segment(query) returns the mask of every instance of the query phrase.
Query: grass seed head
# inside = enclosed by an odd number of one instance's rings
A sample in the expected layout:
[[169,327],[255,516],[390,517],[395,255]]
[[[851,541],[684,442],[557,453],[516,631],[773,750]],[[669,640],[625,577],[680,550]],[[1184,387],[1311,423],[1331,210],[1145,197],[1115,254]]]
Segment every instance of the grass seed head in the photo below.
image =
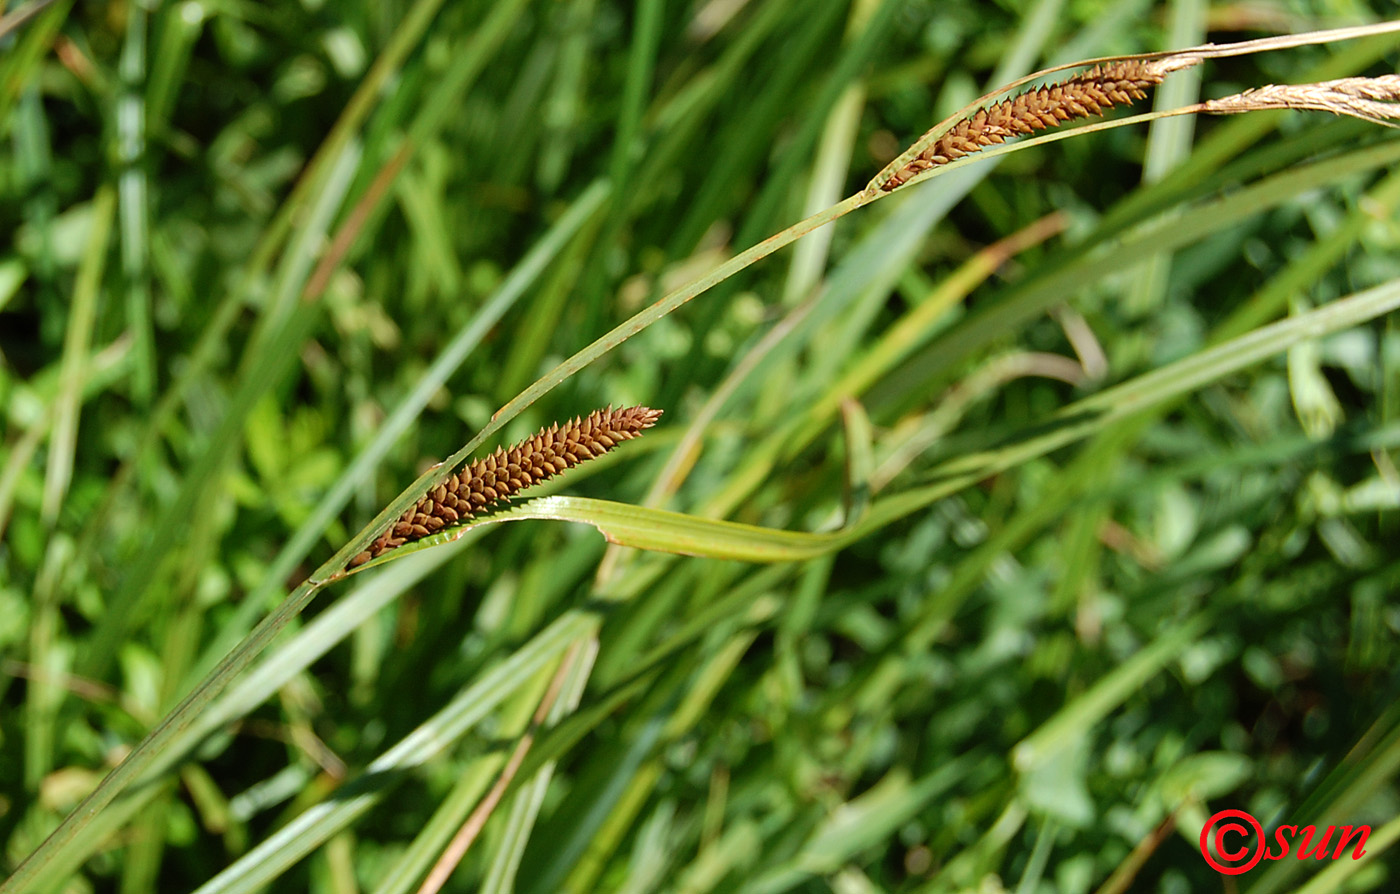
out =
[[474,461],[439,483],[347,565],[352,569],[393,549],[459,523],[516,495],[521,491],[592,458],[597,458],[622,442],[636,438],[659,419],[663,411],[639,406],[615,410],[610,406],[561,426],[554,424],[521,443]]
[[1172,67],[1155,60],[1130,60],[1100,65],[1055,84],[1045,85],[979,110],[956,124],[882,184],[880,188],[887,193],[923,172],[1014,137],[1033,133],[1075,119],[1090,117],[1116,105],[1130,104],[1145,97],[1147,88],[1160,84]]

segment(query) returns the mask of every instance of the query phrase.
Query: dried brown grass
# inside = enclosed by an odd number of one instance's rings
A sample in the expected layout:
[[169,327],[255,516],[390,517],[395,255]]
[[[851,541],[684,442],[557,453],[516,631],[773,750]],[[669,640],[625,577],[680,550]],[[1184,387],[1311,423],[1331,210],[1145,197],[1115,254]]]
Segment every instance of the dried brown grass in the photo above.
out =
[[1301,85],[1269,85],[1200,104],[1199,111],[1215,114],[1233,114],[1266,109],[1299,109],[1325,111],[1359,118],[1389,126],[1400,116],[1400,74],[1371,77],[1355,77]]

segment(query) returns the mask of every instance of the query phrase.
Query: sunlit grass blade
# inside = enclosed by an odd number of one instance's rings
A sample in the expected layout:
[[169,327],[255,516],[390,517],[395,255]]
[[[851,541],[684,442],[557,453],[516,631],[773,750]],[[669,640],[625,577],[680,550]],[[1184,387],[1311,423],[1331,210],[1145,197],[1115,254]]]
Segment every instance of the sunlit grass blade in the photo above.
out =
[[339,790],[331,800],[309,809],[198,889],[199,894],[228,894],[257,891],[305,855],[370,810],[393,784],[401,780],[404,775],[445,751],[540,670],[596,627],[597,618],[584,613],[572,612],[561,616],[522,648],[490,670],[410,734],[370,763],[356,782]]
[[613,544],[685,555],[755,562],[801,561],[838,549],[978,480],[1013,467],[1100,431],[1120,420],[1145,412],[1309,339],[1354,326],[1400,308],[1400,280],[1273,324],[1068,406],[1039,431],[1022,434],[1004,446],[950,460],[935,467],[927,477],[937,482],[878,501],[862,522],[840,532],[824,534],[794,532],[584,498],[553,496],[409,543],[363,567],[454,541],[479,525],[531,519],[570,521],[595,525]]
[[354,145],[340,159],[322,194],[318,194],[312,213],[281,268],[280,287],[266,316],[252,338],[260,348],[246,356],[247,375],[243,378],[207,448],[182,483],[178,496],[169,504],[143,544],[140,558],[133,563],[112,598],[82,659],[83,673],[103,675],[127,632],[137,623],[142,609],[142,601],[166,556],[188,535],[195,506],[229,458],[255,402],[286,375],[319,312],[315,306],[297,302],[297,295],[348,185],[360,155]]
[[92,342],[101,294],[100,284],[108,251],[116,203],[114,191],[104,188],[93,201],[92,223],[75,286],[64,346],[64,353],[51,437],[42,513],[47,524],[53,524],[70,485],[78,436],[79,412],[86,374],[85,363]]
[[424,406],[480,344],[492,327],[514,306],[575,234],[598,209],[610,190],[605,185],[596,184],[584,193],[512,271],[468,323],[458,330],[378,429],[374,437],[348,465],[269,566],[263,582],[206,651],[195,676],[202,676],[253,623],[286,576],[321,539],[326,526],[418,417]]

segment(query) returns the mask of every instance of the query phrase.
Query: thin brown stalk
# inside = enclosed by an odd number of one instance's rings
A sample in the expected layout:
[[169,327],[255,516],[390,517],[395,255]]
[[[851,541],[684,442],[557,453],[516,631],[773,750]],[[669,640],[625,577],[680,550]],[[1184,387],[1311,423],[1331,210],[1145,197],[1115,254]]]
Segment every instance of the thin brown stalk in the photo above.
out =
[[1114,872],[1098,890],[1095,894],[1122,894],[1130,889],[1138,873],[1146,862],[1170,836],[1177,826],[1177,812],[1173,811],[1167,815],[1157,827],[1139,842]]
[[516,776],[534,742],[537,732],[543,727],[563,691],[564,685],[580,652],[580,647],[576,644],[567,652],[538,707],[526,732],[522,735],[492,788],[470,815],[441,854],[416,894],[436,894],[448,880],[479,835]]
[[355,568],[395,548],[460,523],[573,466],[606,453],[620,443],[640,436],[660,418],[662,410],[638,406],[614,410],[610,406],[561,426],[555,424],[523,442],[508,448],[499,448],[490,456],[470,462],[461,472],[450,475],[407,510],[364,551],[355,556],[346,567]]
[[0,19],[0,38],[4,38],[30,21],[52,4],[56,0],[38,0],[4,14]]
[[363,229],[371,214],[378,206],[413,153],[413,143],[409,139],[377,173],[370,185],[348,216],[308,280],[302,295],[303,301],[317,301]]

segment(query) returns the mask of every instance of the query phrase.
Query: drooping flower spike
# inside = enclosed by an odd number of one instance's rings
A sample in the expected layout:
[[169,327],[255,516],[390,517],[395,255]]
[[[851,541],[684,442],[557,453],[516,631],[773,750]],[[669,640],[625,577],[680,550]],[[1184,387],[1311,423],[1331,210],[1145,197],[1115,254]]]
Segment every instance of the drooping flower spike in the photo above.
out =
[[663,411],[639,406],[615,410],[610,406],[563,425],[554,424],[521,443],[473,461],[438,484],[347,565],[352,569],[400,546],[462,522],[573,466],[606,453],[618,444],[637,437],[657,422]]
[[888,193],[922,172],[1015,137],[1033,133],[1073,120],[1097,115],[1116,105],[1126,105],[1146,97],[1146,90],[1161,83],[1167,74],[1187,63],[1177,60],[1130,60],[1100,65],[1055,83],[1030,90],[980,110],[961,120],[881,184],[880,189]]

